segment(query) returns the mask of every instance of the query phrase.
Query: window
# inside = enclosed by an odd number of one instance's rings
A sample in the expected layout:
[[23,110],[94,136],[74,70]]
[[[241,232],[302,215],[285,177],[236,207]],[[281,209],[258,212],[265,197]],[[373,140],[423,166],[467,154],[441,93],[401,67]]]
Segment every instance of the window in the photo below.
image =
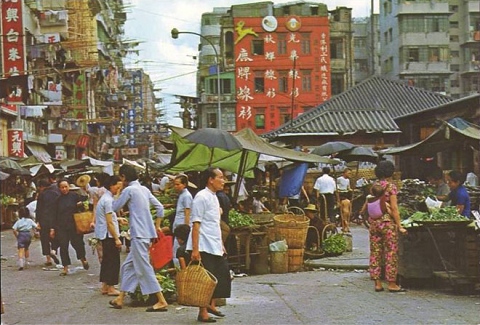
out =
[[286,43],[287,45],[286,38],[286,34],[277,34],[278,39],[277,40],[277,54],[286,54],[287,48]]
[[207,127],[212,128],[216,128],[217,126],[217,114],[215,113],[207,113]]
[[354,37],[354,47],[357,48],[365,48],[366,46],[366,39],[364,38],[360,38],[356,37],[355,39]]
[[408,61],[411,62],[419,62],[420,60],[419,53],[419,49],[417,48],[409,48],[408,51]]
[[336,95],[342,93],[344,90],[344,78],[343,74],[332,74],[331,77],[331,89],[332,95]]
[[302,33],[301,36],[301,53],[304,54],[310,54],[310,34],[308,33]]
[[288,72],[286,71],[279,71],[278,82],[278,92],[285,93],[289,92],[288,91]]
[[253,40],[252,43],[252,54],[255,55],[263,55],[264,53],[264,43],[263,39],[261,40]]
[[457,80],[450,80],[450,87],[455,88],[459,87],[460,85],[459,86],[459,81]]
[[450,5],[449,7],[449,11],[454,13],[457,12],[458,12],[458,5]]
[[411,15],[404,15],[399,18],[399,29],[401,33],[418,33],[441,32],[447,32],[449,27],[449,23],[448,16],[436,15],[423,16]]
[[301,70],[302,86],[302,90],[305,92],[311,92],[312,90],[311,74],[311,70]]
[[257,113],[255,115],[255,128],[258,129],[265,129],[265,109],[256,109]]
[[450,28],[459,28],[459,24],[458,21],[451,21],[450,24]]
[[340,39],[332,38],[330,41],[331,54],[331,58],[334,59],[343,59],[344,56],[343,41],[344,40]]
[[355,69],[356,71],[367,72],[368,70],[368,60],[366,59],[355,59]]
[[281,107],[279,108],[280,114],[280,122],[281,124],[285,124],[289,122],[291,119],[291,112],[289,108],[285,107]]
[[459,72],[460,70],[460,66],[457,64],[451,64],[450,67],[450,71],[455,72]]
[[388,31],[388,34],[389,42],[392,42],[393,38],[393,30],[391,27]]
[[457,35],[450,35],[450,42],[454,43],[458,43],[459,41],[459,36]]
[[254,81],[255,87],[255,92],[258,93],[263,93],[264,91],[264,71],[255,71],[255,77]]
[[230,79],[221,79],[221,86],[222,94],[231,94],[232,92],[232,80]]
[[310,6],[311,14],[313,16],[317,16],[319,13],[319,7],[315,5],[311,5],[313,6]]
[[218,94],[217,87],[218,86],[217,82],[217,78],[211,79],[209,79],[209,94]]
[[388,44],[388,32],[384,32],[384,43],[387,44]]
[[451,52],[451,57],[454,58],[458,58],[459,56],[459,51],[451,51],[450,54]]
[[428,61],[431,62],[439,62],[440,52],[439,48],[429,48],[428,53]]

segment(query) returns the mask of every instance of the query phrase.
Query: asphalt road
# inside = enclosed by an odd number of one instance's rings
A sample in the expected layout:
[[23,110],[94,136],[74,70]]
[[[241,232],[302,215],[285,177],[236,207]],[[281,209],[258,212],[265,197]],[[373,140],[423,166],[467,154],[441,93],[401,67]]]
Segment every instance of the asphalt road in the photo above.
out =
[[[227,316],[216,323],[222,324],[480,324],[480,295],[455,295],[447,288],[437,288],[426,285],[411,288],[405,293],[374,292],[373,285],[365,271],[361,270],[318,270],[284,274],[271,274],[234,278],[232,296],[221,309]],[[88,271],[83,270],[79,261],[72,262],[76,272],[61,278],[58,271],[43,271],[40,244],[38,240],[32,243],[30,265],[25,271],[17,271],[15,239],[11,231],[2,231],[1,236],[1,291],[5,312],[1,318],[3,324],[196,324],[197,308],[171,304],[167,313],[145,313],[145,307],[131,307],[127,305],[121,310],[110,309],[108,303],[110,297],[100,295],[98,282],[99,266],[98,261],[87,245],[87,257],[91,266]]]

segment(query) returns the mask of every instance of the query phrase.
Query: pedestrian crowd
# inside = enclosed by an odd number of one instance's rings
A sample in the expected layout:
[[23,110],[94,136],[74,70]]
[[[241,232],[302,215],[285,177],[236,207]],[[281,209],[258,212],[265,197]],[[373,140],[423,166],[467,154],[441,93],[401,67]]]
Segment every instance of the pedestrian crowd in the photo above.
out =
[[[19,209],[19,218],[12,227],[18,244],[18,270],[26,268],[32,234],[37,231],[40,238],[42,254],[45,258],[44,270],[54,270],[61,266],[60,276],[68,276],[71,272],[70,245],[75,250],[76,256],[86,271],[90,266],[86,258],[84,234],[77,231],[74,215],[80,211],[91,211],[94,217],[90,227],[98,241],[96,248],[100,265],[100,293],[114,298],[108,302],[111,308],[123,309],[126,295],[140,289],[142,295],[154,295],[157,301],[146,312],[168,312],[168,304],[151,264],[149,251],[152,243],[163,232],[172,233],[175,239],[172,252],[174,266],[183,270],[191,263],[199,262],[216,277],[218,282],[208,307],[200,307],[197,318],[198,322],[216,322],[210,315],[221,317],[226,316],[216,307],[216,298],[230,298],[232,280],[227,257],[229,237],[229,212],[232,208],[249,213],[272,213],[295,207],[303,209],[312,226],[307,235],[306,248],[318,249],[318,235],[327,224],[338,225],[345,234],[350,232],[349,225],[353,213],[351,169],[345,168],[339,178],[333,178],[329,167],[324,167],[321,174],[315,181],[312,190],[308,191],[302,185],[285,197],[276,200],[282,180],[281,173],[276,179],[270,171],[266,172],[257,187],[234,181],[234,176],[217,168],[210,168],[193,176],[200,189],[193,185],[188,175],[180,174],[173,176],[161,175],[158,179],[147,177],[141,179],[133,166],[124,163],[115,177],[105,174],[80,176],[73,183],[64,178],[57,180],[53,175],[40,179],[37,184],[38,193],[32,193],[29,204]],[[408,233],[400,222],[397,196],[398,190],[392,180],[394,165],[389,161],[380,161],[375,168],[376,181],[372,185],[359,214],[367,215],[370,226],[370,274],[376,292],[384,291],[382,275],[390,292],[405,292],[397,283],[398,255],[398,236]],[[447,184],[442,182],[441,171],[435,170],[429,176],[430,183],[436,186],[438,199],[450,200],[462,215],[468,216],[470,212],[469,200],[464,190],[462,176],[454,171],[449,173]],[[162,204],[156,196],[168,191],[174,192],[177,197],[175,204]],[[176,208],[170,224],[164,222],[164,211],[168,208]],[[125,243],[128,254],[122,264],[120,260],[120,250]],[[238,201],[233,201],[233,192]]]

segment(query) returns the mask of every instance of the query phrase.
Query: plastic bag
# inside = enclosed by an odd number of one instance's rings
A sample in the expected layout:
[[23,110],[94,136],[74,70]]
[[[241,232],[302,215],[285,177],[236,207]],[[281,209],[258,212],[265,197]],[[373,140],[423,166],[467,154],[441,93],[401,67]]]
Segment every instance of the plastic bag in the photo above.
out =
[[288,250],[288,246],[286,240],[280,240],[282,241],[277,241],[270,244],[269,243],[269,248],[270,252],[285,252]]
[[426,198],[425,203],[427,207],[430,212],[433,210],[441,208],[442,203],[444,202],[436,200],[434,200],[429,197]]

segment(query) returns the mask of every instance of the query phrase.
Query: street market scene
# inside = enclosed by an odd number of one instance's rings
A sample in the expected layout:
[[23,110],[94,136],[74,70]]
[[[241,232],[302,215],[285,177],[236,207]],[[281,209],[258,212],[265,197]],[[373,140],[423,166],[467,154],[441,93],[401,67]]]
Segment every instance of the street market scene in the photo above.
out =
[[[379,0],[364,4],[370,11],[358,17],[358,5],[329,1],[251,2],[232,0],[219,5],[209,0],[194,10],[195,29],[163,9],[152,0],[129,1],[18,0],[0,2],[0,164],[1,324],[189,324],[193,323],[328,324],[480,324],[480,83],[479,78],[480,2]],[[147,22],[165,24],[154,31],[179,56],[192,56],[195,72],[162,69],[162,76],[140,59],[152,37],[137,32]],[[170,93],[177,78],[181,88]],[[183,10],[192,5],[178,1]]]

